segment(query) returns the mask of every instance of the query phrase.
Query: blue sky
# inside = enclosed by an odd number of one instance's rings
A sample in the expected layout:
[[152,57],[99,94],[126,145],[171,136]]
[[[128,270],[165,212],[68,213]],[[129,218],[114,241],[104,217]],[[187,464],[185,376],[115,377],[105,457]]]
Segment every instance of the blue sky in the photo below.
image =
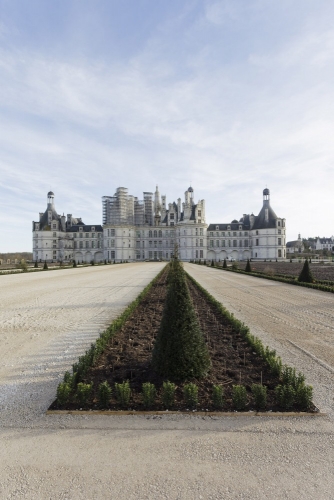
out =
[[207,222],[228,222],[244,213],[258,213],[262,205],[262,191],[267,185],[271,192],[271,203],[278,216],[287,218],[287,239],[296,239],[299,232],[304,236],[331,236],[334,232],[333,216],[334,158],[334,3],[330,0],[283,0],[276,2],[265,0],[188,0],[93,0],[0,0],[0,252],[31,250],[31,224],[46,207],[46,195],[50,188],[54,191],[57,211],[81,216],[87,224],[101,222],[101,196],[113,194],[118,186],[124,186],[141,199],[143,191],[154,191],[156,183],[169,202],[181,197],[191,182],[196,199],[206,199]]

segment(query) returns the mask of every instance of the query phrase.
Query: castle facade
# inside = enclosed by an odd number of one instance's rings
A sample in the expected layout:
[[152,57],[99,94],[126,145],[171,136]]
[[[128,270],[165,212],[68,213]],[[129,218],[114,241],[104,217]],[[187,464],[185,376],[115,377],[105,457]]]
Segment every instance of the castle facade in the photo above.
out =
[[40,213],[39,222],[33,222],[33,258],[37,261],[70,261],[83,262],[122,261],[169,260],[173,254],[176,243],[178,246],[179,258],[184,261],[206,259],[218,261],[224,259],[245,260],[249,258],[256,260],[269,259],[283,260],[286,256],[286,219],[277,217],[270,204],[270,191],[266,188],[263,192],[263,205],[258,215],[244,214],[239,220],[235,219],[228,223],[207,224],[205,213],[205,200],[194,201],[194,191],[191,186],[184,192],[184,202],[181,198],[167,205],[166,196],[160,196],[158,186],[155,192],[144,192],[142,201],[129,193],[125,187],[119,187],[113,196],[102,197],[103,225],[85,225],[81,218],[74,218],[71,214],[59,216],[55,208],[54,193],[50,191],[47,196],[47,210]]

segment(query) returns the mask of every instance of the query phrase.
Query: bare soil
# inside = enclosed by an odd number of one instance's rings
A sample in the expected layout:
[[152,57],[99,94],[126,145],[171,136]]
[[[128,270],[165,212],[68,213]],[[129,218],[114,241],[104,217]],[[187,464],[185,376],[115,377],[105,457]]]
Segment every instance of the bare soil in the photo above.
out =
[[[86,406],[75,402],[61,406],[55,401],[49,409],[101,409],[98,402],[98,387],[101,382],[107,381],[114,390],[114,384],[129,380],[132,393],[130,408],[137,411],[144,410],[141,394],[143,382],[153,383],[157,390],[156,402],[152,410],[165,410],[160,397],[161,389],[164,379],[152,369],[151,360],[153,345],[160,326],[167,290],[166,271],[121,329],[112,340],[96,364],[90,369],[84,382],[93,384],[92,396]],[[225,403],[222,411],[233,411],[232,396],[232,385],[244,384],[248,394],[247,410],[255,410],[251,394],[251,385],[262,383],[267,386],[267,410],[285,411],[275,403],[274,390],[279,383],[279,379],[271,374],[263,360],[254,353],[243,338],[189,279],[188,285],[198,318],[208,346],[212,364],[211,368],[206,378],[187,380],[198,385],[198,410],[215,411],[212,402],[212,384],[224,385]],[[168,410],[187,410],[183,400],[183,382],[177,382],[175,405]],[[112,397],[107,408],[102,409],[118,410],[123,409],[119,406],[113,390]]]

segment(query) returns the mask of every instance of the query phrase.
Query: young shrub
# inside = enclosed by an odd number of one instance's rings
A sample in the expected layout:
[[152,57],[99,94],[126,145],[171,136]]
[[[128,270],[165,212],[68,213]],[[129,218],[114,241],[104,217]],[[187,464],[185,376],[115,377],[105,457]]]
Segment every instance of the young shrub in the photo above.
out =
[[249,259],[247,259],[247,263],[245,268],[245,272],[251,272],[251,267]]
[[295,399],[298,406],[303,410],[309,410],[312,404],[313,390],[312,386],[302,383],[297,386],[295,393]]
[[211,267],[214,267],[215,265],[213,259],[212,259],[211,263]]
[[104,408],[108,407],[112,392],[112,390],[108,382],[104,381],[105,382],[100,383],[98,389],[98,400],[101,407]]
[[304,265],[302,270],[298,278],[299,283],[300,282],[313,283],[314,279],[310,269],[308,260],[306,258],[304,264]]
[[147,409],[151,408],[154,404],[156,395],[156,390],[155,385],[149,382],[147,382],[142,384],[142,398],[144,407]]
[[233,406],[234,406],[236,410],[244,410],[246,406],[247,402],[247,395],[246,388],[242,385],[234,385],[232,389],[232,398]]
[[223,265],[222,267],[224,268],[222,269],[226,269],[227,267],[227,263],[226,258],[224,258]]
[[185,384],[183,390],[185,403],[188,408],[195,408],[198,404],[198,387],[193,383],[188,383],[190,384]]
[[73,268],[76,268],[77,266],[77,264],[75,260],[73,260]]
[[266,361],[269,366],[270,372],[275,376],[279,377],[281,376],[282,368],[282,362],[280,357],[272,356],[268,356],[266,359]]
[[34,266],[34,268],[38,268],[38,263],[36,259]]
[[257,410],[266,408],[267,398],[267,387],[263,385],[259,384],[252,384],[251,390],[253,395],[254,399],[255,406]]
[[170,380],[183,381],[193,377],[199,378],[205,376],[209,369],[211,364],[207,346],[196,315],[186,280],[185,273],[182,266],[176,259],[169,264],[168,283],[168,290],[161,323],[154,347],[152,359],[152,364],[155,370],[164,377]]
[[45,261],[43,266],[43,270],[47,270],[48,268],[48,266],[46,260]]
[[105,259],[104,261],[104,265],[107,265],[107,260]]
[[116,397],[120,405],[124,408],[128,407],[130,402],[131,392],[130,385],[128,380],[127,380],[120,383],[116,383],[115,385]]
[[237,262],[233,262],[232,267],[233,270],[238,270],[238,266]]
[[60,405],[66,404],[69,400],[69,398],[71,391],[71,386],[69,383],[63,382],[61,383],[59,383],[57,389],[57,400]]
[[92,261],[90,262],[93,267],[95,264],[94,260],[90,260]]
[[275,394],[277,401],[281,407],[282,406],[285,410],[289,409],[293,406],[295,399],[295,392],[294,388],[290,385],[278,385],[275,389]]
[[176,385],[173,383],[168,381],[164,381],[166,382],[163,382],[162,391],[162,401],[165,408],[168,409],[174,405],[175,399],[175,395]]
[[77,386],[76,393],[76,397],[80,404],[84,405],[87,403],[91,393],[92,389],[92,384],[88,384],[80,382]]
[[213,405],[216,409],[220,409],[223,407],[224,403],[224,388],[220,385],[213,385],[212,388],[212,399]]

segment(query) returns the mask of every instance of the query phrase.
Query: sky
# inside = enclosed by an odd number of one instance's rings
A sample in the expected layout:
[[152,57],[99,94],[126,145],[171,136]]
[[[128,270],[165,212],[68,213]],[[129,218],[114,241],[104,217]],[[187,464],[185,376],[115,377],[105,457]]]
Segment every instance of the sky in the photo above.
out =
[[334,146],[334,1],[327,0],[168,0],[0,0],[0,252],[32,251],[32,224],[46,208],[47,192],[52,189],[58,214],[69,213],[89,224],[102,224],[101,196],[113,194],[122,185],[141,200],[143,191],[154,191],[157,184],[169,203],[181,197],[190,185],[194,188],[195,200],[206,199],[206,222],[224,223],[241,218],[244,213],[258,213],[262,206],[262,190],[270,188],[271,205],[278,216],[286,218],[287,240],[296,240],[299,232],[304,237],[333,236]]

